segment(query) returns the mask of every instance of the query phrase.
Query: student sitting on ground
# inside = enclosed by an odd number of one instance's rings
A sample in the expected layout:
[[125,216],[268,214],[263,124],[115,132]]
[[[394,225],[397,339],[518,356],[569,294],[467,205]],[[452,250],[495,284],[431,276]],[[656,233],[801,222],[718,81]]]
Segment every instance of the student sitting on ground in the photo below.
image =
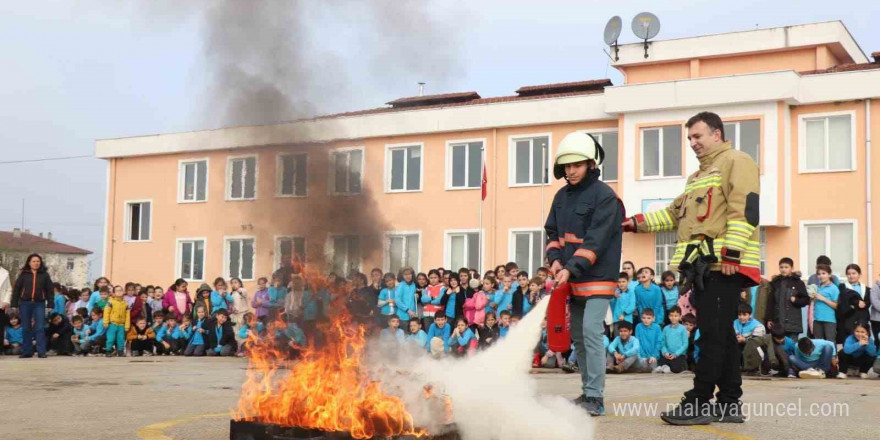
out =
[[474,333],[468,326],[468,322],[464,317],[456,319],[456,326],[449,338],[449,352],[453,354],[453,356],[460,357],[471,355],[475,352],[478,342],[478,341]]
[[71,339],[73,333],[73,329],[67,317],[63,313],[51,312],[49,319],[49,325],[46,331],[49,349],[49,353],[58,355],[69,356],[73,354],[74,348]]
[[655,371],[666,373],[680,373],[687,370],[687,361],[688,333],[686,328],[680,324],[681,314],[680,308],[676,305],[670,308],[668,315],[669,324],[663,328],[662,332],[661,347],[661,356],[658,360],[658,366]]
[[477,327],[478,348],[484,349],[496,343],[500,338],[500,329],[498,325],[495,313],[486,313],[485,325]]
[[71,342],[73,346],[73,354],[76,356],[82,356],[87,354],[86,346],[87,348],[89,327],[85,325],[82,316],[76,314],[71,320],[73,328],[73,334],[71,337]]
[[783,325],[771,327],[770,334],[751,338],[747,341],[743,350],[743,371],[745,376],[772,375],[796,377],[794,372],[791,368],[789,357],[794,354],[795,342],[787,336]]
[[14,313],[9,315],[9,323],[5,330],[2,351],[7,355],[20,355],[22,351],[23,337],[23,328],[18,314]]
[[794,352],[789,358],[790,363],[794,372],[802,379],[820,379],[832,376],[836,361],[837,351],[834,343],[823,339],[811,339],[804,337],[797,342]]
[[201,304],[196,307],[196,319],[192,326],[192,335],[187,344],[184,353],[185,356],[204,356],[206,352],[206,347],[208,334],[211,330],[211,320],[207,316],[207,308]]
[[451,335],[451,329],[447,322],[446,315],[444,314],[435,315],[434,322],[429,329],[427,333],[427,340],[425,348],[433,357],[440,357],[449,352],[449,339]]
[[212,321],[208,335],[205,349],[208,356],[235,356],[238,346],[235,336],[232,323],[229,319],[229,315],[227,309],[220,308],[216,313],[215,320]]
[[556,352],[549,350],[547,330],[546,328],[547,322],[546,317],[542,322],[542,329],[541,338],[534,351],[532,366],[534,368],[558,368],[564,366],[564,361],[562,353]]
[[635,336],[638,340],[640,348],[639,355],[639,361],[636,367],[639,371],[646,372],[651,372],[657,367],[661,349],[662,329],[655,321],[655,314],[652,308],[647,308],[641,311],[641,322],[635,328]]
[[632,324],[626,321],[619,322],[619,336],[612,341],[607,350],[606,367],[607,372],[619,373],[634,372],[638,369],[638,365],[640,348],[640,343],[637,337],[632,336]]
[[734,320],[733,325],[738,343],[741,351],[743,350],[747,341],[754,337],[764,336],[766,333],[764,326],[758,321],[752,317],[752,309],[750,305],[741,302],[738,306],[738,319]]
[[[860,377],[864,379],[868,378],[868,373],[877,359],[877,351],[874,339],[870,335],[867,325],[862,323],[856,323],[852,335],[848,336],[844,344],[843,350],[840,354],[840,369],[839,378],[845,378],[850,374],[854,375],[857,368]],[[855,370],[850,373],[850,369]]]
[[141,316],[135,321],[135,325],[131,327],[125,338],[130,342],[131,352],[131,356],[152,356],[156,338],[154,331],[147,324],[146,316]]
[[164,323],[157,328],[154,328],[154,332],[156,341],[156,355],[177,355],[181,350],[181,345],[178,340],[180,337],[180,331],[177,325],[177,321],[176,317],[173,313],[169,313],[167,318]]
[[[382,329],[380,332],[380,340],[384,343],[394,342],[403,343],[406,336],[404,332],[400,327],[400,318],[395,315],[390,315],[387,320],[387,327]],[[415,317],[413,320],[418,321]]]
[[256,316],[253,312],[246,312],[243,316],[243,324],[237,333],[237,337],[239,348],[237,356],[241,357],[246,355],[253,342],[259,339],[264,330],[264,325]]
[[[424,347],[427,342],[427,334],[421,327],[421,322],[418,320],[409,320],[409,328],[405,340],[406,344],[411,344],[418,347]],[[438,311],[439,315],[443,311]]]

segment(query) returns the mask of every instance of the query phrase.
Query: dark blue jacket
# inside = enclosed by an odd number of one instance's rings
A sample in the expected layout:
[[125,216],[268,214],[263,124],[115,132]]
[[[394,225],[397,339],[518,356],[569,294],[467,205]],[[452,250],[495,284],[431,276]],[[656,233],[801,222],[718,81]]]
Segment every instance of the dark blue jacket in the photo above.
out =
[[620,266],[622,241],[622,222],[625,214],[622,202],[608,185],[598,180],[599,170],[590,170],[582,181],[576,185],[566,185],[556,193],[545,226],[547,241],[546,251],[548,259],[551,263],[558,260],[571,274],[572,295],[584,297],[613,297]]

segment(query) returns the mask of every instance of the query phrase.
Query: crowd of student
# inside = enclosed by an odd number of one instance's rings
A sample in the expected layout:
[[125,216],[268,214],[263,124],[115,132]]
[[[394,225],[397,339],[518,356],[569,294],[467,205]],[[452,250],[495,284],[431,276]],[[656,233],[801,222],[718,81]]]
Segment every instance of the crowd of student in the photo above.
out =
[[[248,348],[248,338],[270,338],[294,357],[302,346],[323,341],[317,325],[328,318],[332,308],[344,304],[354,319],[364,324],[383,341],[417,346],[433,356],[468,356],[497,342],[542,298],[551,293],[554,283],[545,267],[532,276],[509,262],[483,274],[465,267],[456,272],[438,268],[421,274],[408,267],[395,274],[373,269],[369,275],[353,272],[346,280],[331,273],[321,288],[313,288],[301,275],[285,267],[268,278],[259,278],[255,294],[249,295],[239,278],[217,278],[211,287],[203,282],[191,297],[187,281],[178,278],[169,288],[133,283],[114,285],[106,278],[99,278],[92,288],[72,289],[55,284],[53,306],[44,327],[51,355],[152,356],[243,356]],[[779,274],[755,289],[742,293],[738,319],[730,324],[743,353],[742,370],[748,375],[773,375],[807,378],[861,376],[880,373],[877,345],[880,315],[870,304],[880,304],[880,284],[871,289],[861,284],[861,270],[855,263],[846,267],[846,281],[842,283],[831,272],[830,259],[819,257],[815,272],[805,284],[787,257],[779,262]],[[679,292],[674,272],[663,272],[657,285],[654,270],[647,266],[636,271],[634,263],[626,261],[604,324],[607,372],[682,373],[692,371],[700,356],[697,314],[690,292]],[[547,349],[546,328],[534,352],[533,367],[561,368],[567,372],[577,371],[574,349],[562,354]],[[19,316],[11,312],[0,325],[4,354],[15,355],[22,353],[23,335]],[[332,302],[340,289],[345,289],[344,303]]]

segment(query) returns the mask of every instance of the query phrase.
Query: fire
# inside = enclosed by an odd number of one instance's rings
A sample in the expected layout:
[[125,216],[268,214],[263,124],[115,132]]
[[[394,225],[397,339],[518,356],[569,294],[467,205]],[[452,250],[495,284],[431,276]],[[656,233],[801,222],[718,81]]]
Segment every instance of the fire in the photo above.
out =
[[[280,425],[332,431],[348,432],[355,439],[404,435],[423,436],[429,433],[414,426],[413,419],[400,398],[385,393],[380,382],[370,379],[362,365],[366,343],[366,330],[364,326],[353,321],[345,306],[348,287],[332,293],[333,299],[330,309],[337,312],[328,323],[318,325],[325,341],[322,347],[316,349],[314,341],[301,348],[300,360],[288,361],[286,351],[279,350],[273,337],[275,329],[283,329],[285,325],[282,321],[270,324],[268,334],[265,338],[248,340],[250,364],[234,418],[252,420]],[[302,272],[314,290],[327,287],[322,277],[305,267]]]

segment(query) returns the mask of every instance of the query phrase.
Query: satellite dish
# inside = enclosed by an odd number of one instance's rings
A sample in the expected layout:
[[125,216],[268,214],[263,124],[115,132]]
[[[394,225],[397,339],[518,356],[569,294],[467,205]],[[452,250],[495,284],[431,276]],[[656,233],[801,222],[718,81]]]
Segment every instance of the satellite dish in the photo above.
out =
[[604,34],[604,40],[607,45],[616,45],[618,39],[620,35],[622,27],[622,19],[618,16],[613,16],[607,23],[605,27]]
[[659,33],[660,27],[659,17],[649,12],[642,12],[633,18],[631,27],[635,35],[644,41],[644,58],[648,58],[648,51],[649,45],[648,40],[654,38]]
[[636,36],[643,40],[653,39],[659,33],[660,27],[659,17],[649,12],[642,12],[633,18],[632,23],[632,30]]

